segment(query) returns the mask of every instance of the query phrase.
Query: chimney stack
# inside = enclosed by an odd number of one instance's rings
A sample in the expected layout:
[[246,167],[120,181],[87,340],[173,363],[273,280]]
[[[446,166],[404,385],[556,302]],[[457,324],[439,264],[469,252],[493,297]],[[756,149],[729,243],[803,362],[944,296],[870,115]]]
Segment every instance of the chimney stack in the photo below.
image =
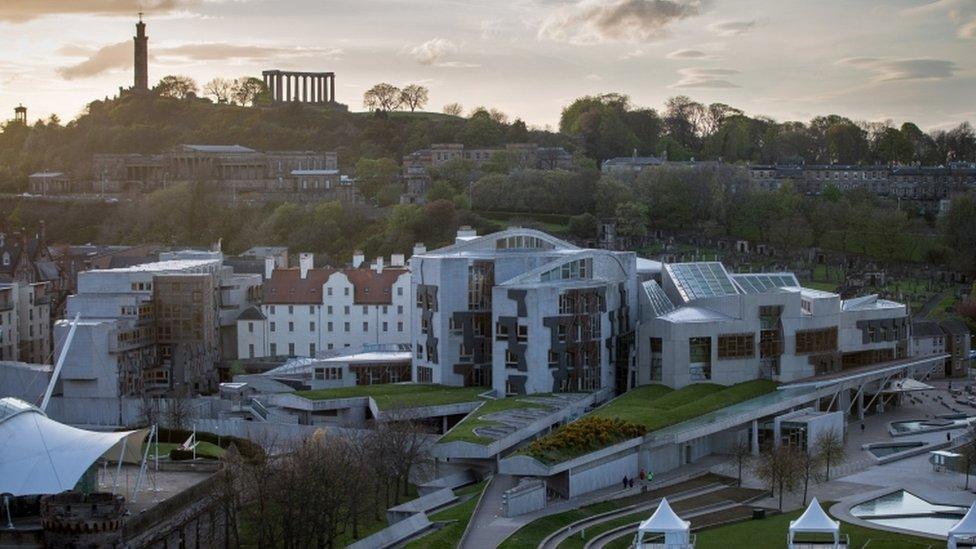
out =
[[300,277],[302,280],[306,279],[309,271],[313,266],[313,254],[309,253],[300,253],[299,257]]
[[391,267],[405,267],[405,258],[404,254],[392,254],[390,261]]
[[469,226],[465,225],[460,227],[457,232],[455,244],[460,243],[471,240],[477,237],[477,233],[474,229]]
[[425,254],[427,250],[425,244],[422,242],[417,242],[414,246],[412,255],[418,255]]
[[276,267],[275,257],[269,255],[264,257],[264,276],[265,280],[270,280]]
[[375,258],[375,261],[374,268],[377,274],[382,273],[384,266],[384,260],[382,256]]
[[361,250],[356,250],[353,255],[352,264],[352,268],[359,268],[364,263],[365,259],[364,252]]

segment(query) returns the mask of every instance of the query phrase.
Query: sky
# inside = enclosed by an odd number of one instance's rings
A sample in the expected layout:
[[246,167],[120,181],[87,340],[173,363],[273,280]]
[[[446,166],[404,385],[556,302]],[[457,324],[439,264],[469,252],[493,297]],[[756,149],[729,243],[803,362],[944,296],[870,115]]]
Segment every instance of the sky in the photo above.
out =
[[336,72],[336,99],[359,111],[363,92],[375,83],[422,84],[431,90],[428,110],[439,111],[445,103],[459,102],[468,110],[480,106],[499,109],[538,128],[557,127],[561,110],[578,96],[612,92],[628,94],[635,105],[661,109],[668,96],[685,95],[704,103],[721,102],[781,121],[802,120],[830,112],[865,121],[914,121],[925,129],[947,128],[966,120],[976,123],[976,0],[186,0],[0,0],[0,118],[12,117],[14,106],[25,104],[31,120],[56,114],[64,121],[78,116],[89,101],[116,95],[120,86],[132,85],[132,35],[139,10],[148,25],[151,83],[168,74],[185,74],[202,84],[214,77],[234,78],[271,69]]

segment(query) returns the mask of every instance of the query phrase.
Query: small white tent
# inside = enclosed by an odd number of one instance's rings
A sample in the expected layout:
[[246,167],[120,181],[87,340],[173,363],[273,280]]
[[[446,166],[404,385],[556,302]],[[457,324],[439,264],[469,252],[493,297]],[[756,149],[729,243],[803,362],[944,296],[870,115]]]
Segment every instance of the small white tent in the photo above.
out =
[[833,546],[835,549],[840,547],[840,527],[839,522],[830,518],[820,505],[817,499],[813,498],[809,505],[802,515],[795,520],[790,522],[788,536],[789,547],[794,547],[796,534],[801,533],[824,534],[832,534],[834,541]]
[[[13,398],[0,398],[0,493],[9,493],[16,496],[25,495],[53,494],[73,489],[88,468],[110,449],[134,432],[97,432],[74,428],[51,419],[39,409],[23,401]],[[131,443],[141,445],[141,438]]]
[[976,510],[976,503],[975,501],[963,518],[948,531],[947,535],[948,543],[947,545],[948,549],[956,549],[959,541],[964,541],[971,544],[976,540]]
[[692,548],[690,541],[690,522],[682,519],[672,510],[666,498],[662,498],[661,502],[651,517],[642,522],[639,527],[635,545],[636,549],[655,546],[655,543],[645,542],[645,538],[653,539],[653,536],[664,534],[664,546],[670,548]]

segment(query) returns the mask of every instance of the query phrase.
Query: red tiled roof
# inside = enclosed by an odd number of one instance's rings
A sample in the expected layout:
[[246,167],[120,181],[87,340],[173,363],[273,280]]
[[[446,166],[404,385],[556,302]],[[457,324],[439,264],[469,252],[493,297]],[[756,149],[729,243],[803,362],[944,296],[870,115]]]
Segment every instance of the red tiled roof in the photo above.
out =
[[368,305],[372,304],[383,305],[392,304],[392,287],[400,276],[408,270],[401,268],[385,268],[379,274],[373,269],[363,268],[359,269],[348,269],[340,271],[347,276],[354,287],[354,304],[361,305]]
[[323,304],[322,287],[335,272],[343,273],[354,286],[353,303],[359,305],[380,305],[392,303],[392,287],[400,275],[408,271],[402,268],[388,268],[379,273],[372,269],[348,269],[316,268],[310,269],[305,279],[300,279],[300,270],[297,268],[275,269],[271,278],[264,283],[263,293],[265,304]]
[[322,294],[322,287],[335,270],[327,268],[310,269],[305,279],[300,279],[300,270],[296,267],[286,269],[275,269],[271,278],[264,283],[263,290],[264,302],[268,304],[319,304],[323,303]]

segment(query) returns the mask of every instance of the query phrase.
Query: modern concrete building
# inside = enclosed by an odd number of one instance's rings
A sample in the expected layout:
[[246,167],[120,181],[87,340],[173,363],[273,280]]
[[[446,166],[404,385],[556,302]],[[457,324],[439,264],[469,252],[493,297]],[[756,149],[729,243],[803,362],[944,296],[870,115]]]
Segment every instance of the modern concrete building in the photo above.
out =
[[582,249],[540,231],[516,228],[480,237],[471,229],[461,228],[452,246],[430,251],[418,248],[411,259],[411,293],[416,299],[413,322],[414,380],[423,383],[493,387],[498,395],[558,392],[623,391],[637,382],[633,340],[637,317],[637,278],[635,253]]
[[26,283],[22,282],[0,283],[0,360],[17,361],[40,364],[51,363],[51,300],[48,294],[49,286],[47,282]]
[[60,349],[75,316],[81,317],[61,374],[64,397],[113,398],[124,396],[187,394],[214,389],[218,381],[216,365],[220,359],[219,316],[220,296],[219,292],[220,252],[213,252],[204,258],[167,260],[124,268],[86,271],[78,275],[78,293],[68,298],[67,318],[56,323],[55,334]]
[[320,352],[347,349],[358,350],[368,345],[410,343],[411,310],[410,277],[402,255],[393,255],[388,266],[378,257],[372,265],[364,266],[362,255],[357,254],[352,269],[313,268],[313,254],[304,253],[300,255],[298,268],[273,268],[273,260],[268,257],[270,275],[262,287],[263,304],[244,311],[237,321],[238,345],[237,353],[240,358],[279,356],[297,356],[314,357]]
[[643,283],[641,295],[641,323],[638,336],[639,364],[648,366],[640,371],[639,384],[656,383],[679,387],[698,382],[709,382],[727,385],[760,378],[786,382],[909,357],[909,321],[905,305],[870,296],[842,301],[839,295],[801,287],[793,273],[730,274],[719,262],[664,264],[661,286],[654,280]]

